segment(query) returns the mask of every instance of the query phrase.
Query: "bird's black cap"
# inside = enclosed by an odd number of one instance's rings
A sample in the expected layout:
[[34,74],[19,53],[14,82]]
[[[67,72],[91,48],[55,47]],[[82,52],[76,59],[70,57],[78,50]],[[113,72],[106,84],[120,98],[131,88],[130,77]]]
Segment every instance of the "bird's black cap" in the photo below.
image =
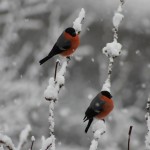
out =
[[110,92],[106,91],[101,91],[101,94],[109,98],[112,98],[112,94],[111,96]]
[[71,36],[75,37],[76,36],[76,32],[74,28],[70,27],[66,29],[65,32],[70,34]]

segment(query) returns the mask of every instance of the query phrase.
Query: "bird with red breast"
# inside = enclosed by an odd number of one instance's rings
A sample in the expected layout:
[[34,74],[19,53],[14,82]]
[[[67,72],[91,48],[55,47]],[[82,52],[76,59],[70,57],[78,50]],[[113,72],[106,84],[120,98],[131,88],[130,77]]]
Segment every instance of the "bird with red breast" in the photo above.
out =
[[106,91],[101,91],[92,101],[87,109],[85,113],[84,122],[88,120],[89,121],[87,126],[85,130],[85,133],[87,133],[90,126],[93,121],[94,117],[95,118],[105,121],[106,120],[104,120],[106,116],[108,116],[113,109],[114,108],[114,104],[112,98],[112,94],[111,96],[110,92]]
[[56,42],[53,47],[49,54],[45,57],[39,61],[40,65],[41,65],[50,59],[54,56],[58,54],[62,55],[60,56],[68,57],[75,52],[75,51],[78,47],[80,43],[79,35],[79,31],[78,34],[75,29],[72,27],[68,27],[70,28],[65,29]]

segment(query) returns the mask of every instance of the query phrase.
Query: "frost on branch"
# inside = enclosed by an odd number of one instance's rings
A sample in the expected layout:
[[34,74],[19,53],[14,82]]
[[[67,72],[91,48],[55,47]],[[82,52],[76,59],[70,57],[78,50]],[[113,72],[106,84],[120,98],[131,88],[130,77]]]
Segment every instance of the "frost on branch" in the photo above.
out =
[[42,148],[39,150],[48,150],[51,146],[51,150],[55,150],[55,145],[53,145],[51,144],[56,142],[52,140],[55,140],[55,137],[52,136],[48,138],[45,140],[46,139],[42,139]]
[[45,99],[49,101],[50,101],[49,108],[49,119],[48,117],[49,125],[49,129],[50,137],[46,139],[44,137],[42,141],[42,146],[41,150],[47,150],[50,146],[51,150],[55,150],[55,141],[54,128],[55,124],[54,119],[54,109],[55,103],[58,99],[58,95],[62,86],[64,86],[65,82],[65,77],[64,77],[69,60],[66,57],[66,59],[63,63],[59,71],[57,73],[57,69],[59,62],[59,61],[56,62],[55,71],[54,77],[51,77],[49,81],[49,84],[47,88],[44,93]]
[[75,32],[80,33],[82,29],[82,21],[84,20],[85,16],[85,12],[84,8],[82,8],[79,14],[78,18],[76,18],[76,19],[73,23],[73,28],[77,31]]
[[107,43],[106,45],[102,50],[102,51],[106,56],[110,58],[110,57],[114,58],[119,56],[121,52],[122,45],[120,43],[119,44],[117,40],[118,38],[118,32],[117,34],[119,26],[121,22],[124,17],[125,16],[121,13],[122,11],[122,5],[124,4],[124,0],[123,2],[122,0],[117,10],[114,15],[113,20],[113,24],[114,28],[113,29],[114,35],[114,39],[112,43]]
[[6,146],[9,150],[16,150],[16,149],[10,137],[6,136],[7,135],[0,134],[0,144],[2,144]]
[[118,28],[121,22],[124,17],[122,13],[121,15],[122,9],[122,7],[124,3],[124,0],[120,0],[120,4],[117,10],[114,15],[113,19],[113,23],[114,29],[113,27],[114,37],[113,42],[109,43],[107,43],[105,47],[102,50],[103,54],[105,54],[109,59],[108,72],[108,76],[103,86],[102,87],[102,91],[106,91],[110,92],[111,83],[110,81],[112,70],[113,65],[114,61],[114,59],[120,55],[121,53],[122,45],[117,41],[118,39]]
[[106,45],[107,46],[103,48],[102,51],[107,57],[111,57],[114,58],[120,55],[121,51],[122,45],[115,40],[111,43],[107,43]]
[[61,87],[64,85],[65,81],[64,74],[65,74],[68,62],[67,60],[65,61],[64,61],[60,70],[57,74],[56,73],[56,79],[54,79],[55,77],[51,77],[49,80],[49,84],[44,93],[44,96],[46,100],[58,100],[58,95]]
[[25,129],[20,133],[20,138],[18,146],[18,148],[16,149],[20,150],[27,140],[28,137],[30,132],[31,132],[31,126],[29,125],[27,125]]
[[[113,24],[115,28],[118,29],[118,28],[123,18],[124,18],[124,15],[119,12],[120,9],[117,12],[116,11],[114,17],[113,17]],[[120,8],[120,7],[119,7]]]
[[110,92],[111,82],[110,84],[110,79],[107,79],[103,85],[101,91],[106,91]]
[[31,131],[31,126],[29,125],[27,125],[25,129],[21,132],[18,146],[17,148],[15,147],[10,137],[7,136],[0,133],[0,146],[1,144],[6,146],[9,150],[21,150],[21,149],[27,141],[27,139],[29,135],[29,134]]
[[105,121],[99,120],[96,119],[96,120],[92,127],[92,130],[94,134],[94,137],[91,143],[90,149],[88,150],[97,150],[98,144],[99,141],[101,137],[106,131],[106,126],[104,122]]
[[147,104],[146,108],[147,112],[145,117],[147,122],[148,132],[145,138],[146,149],[149,150],[150,150],[150,98],[148,98]]

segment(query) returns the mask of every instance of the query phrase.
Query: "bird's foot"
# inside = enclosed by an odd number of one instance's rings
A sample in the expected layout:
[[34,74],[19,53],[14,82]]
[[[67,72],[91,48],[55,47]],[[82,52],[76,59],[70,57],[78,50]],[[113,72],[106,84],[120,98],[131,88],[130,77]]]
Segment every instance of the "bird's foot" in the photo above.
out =
[[65,57],[68,59],[69,62],[71,59],[71,57],[69,56]]
[[102,120],[105,124],[105,119],[103,119]]

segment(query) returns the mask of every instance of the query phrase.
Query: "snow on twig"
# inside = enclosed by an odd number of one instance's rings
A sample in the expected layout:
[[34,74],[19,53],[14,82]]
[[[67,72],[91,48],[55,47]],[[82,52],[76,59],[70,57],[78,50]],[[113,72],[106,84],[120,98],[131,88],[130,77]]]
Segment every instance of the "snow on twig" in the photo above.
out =
[[9,150],[16,150],[16,149],[10,137],[7,136],[0,133],[0,144],[2,144],[6,146]]
[[23,147],[26,142],[30,132],[31,132],[31,126],[29,125],[27,125],[25,129],[20,133],[20,138],[19,143],[17,149],[18,150],[19,150]]
[[[114,62],[114,58],[115,58],[120,55],[122,46],[117,40],[118,38],[118,33],[117,35],[118,29],[118,28],[124,16],[121,14],[122,10],[122,5],[123,7],[124,1],[122,0],[120,0],[120,4],[117,10],[114,15],[113,20],[113,26],[114,26],[113,30],[114,34],[114,38],[112,43],[107,43],[105,47],[102,50],[103,54],[104,54],[108,57],[109,61],[108,70],[108,75],[105,82],[104,83],[102,87],[101,91],[106,91],[110,92],[111,84],[111,80],[110,82],[111,77],[113,64]],[[104,122],[100,120],[99,120],[95,122],[93,126],[94,136],[94,138],[91,143],[90,150],[97,150],[98,144],[98,142],[101,137],[106,131],[106,126]]]
[[75,32],[80,33],[82,29],[82,23],[85,17],[85,12],[84,8],[82,8],[79,14],[78,19],[77,17],[73,23],[73,28],[77,31]]
[[99,141],[101,137],[106,131],[106,126],[104,122],[105,121],[100,120],[96,120],[92,127],[92,130],[94,134],[93,141],[92,139],[91,145],[89,150],[97,150],[98,144]]
[[32,150],[33,148],[34,143],[35,141],[35,137],[33,135],[31,138],[31,146],[29,150]]
[[146,147],[147,150],[150,150],[150,98],[148,98],[147,104],[146,108],[147,112],[145,116],[147,122],[148,132],[145,137],[145,141]]
[[[65,74],[68,63],[68,60],[64,61],[61,68],[57,74],[55,72],[56,76],[55,74],[53,78],[52,76],[49,80],[49,84],[44,93],[44,95],[45,99],[50,101],[53,100],[55,101],[58,100],[58,95],[61,88],[64,84],[65,82],[64,74]],[[57,69],[56,67],[55,70]]]
[[55,141],[54,128],[55,124],[54,119],[54,109],[55,103],[58,99],[58,95],[60,91],[60,90],[65,83],[65,79],[64,74],[65,76],[67,66],[69,62],[69,60],[67,57],[66,59],[63,63],[59,71],[57,72],[59,61],[56,61],[56,63],[54,77],[51,77],[49,81],[49,84],[47,88],[44,93],[45,99],[49,101],[50,101],[49,106],[49,119],[48,117],[49,125],[49,129],[50,137],[45,140],[45,138],[43,138],[42,146],[41,150],[48,150],[46,149],[51,148],[51,150],[55,150]]
[[21,150],[21,149],[27,141],[27,139],[29,135],[29,134],[31,131],[31,126],[29,125],[27,125],[25,129],[20,133],[20,138],[19,143],[17,148],[15,147],[10,137],[7,136],[0,133],[0,144],[4,145],[10,150]]
[[113,65],[114,61],[114,59],[120,55],[121,53],[122,45],[117,41],[118,39],[118,29],[121,22],[124,17],[124,15],[122,13],[122,7],[124,3],[124,0],[120,0],[120,4],[117,10],[114,15],[113,19],[113,23],[114,29],[113,27],[114,37],[113,42],[109,43],[105,44],[107,45],[102,49],[103,54],[105,54],[109,59],[108,72],[108,76],[105,82],[102,87],[102,91],[105,90],[110,92],[111,83],[110,81],[112,70]]
[[[59,60],[56,61],[56,63],[54,77],[51,77],[49,80],[49,84],[44,93],[44,95],[45,99],[49,101],[49,119],[48,117],[49,125],[49,129],[50,137],[46,139],[44,138],[42,138],[42,146],[41,150],[47,150],[49,147],[51,150],[55,150],[55,141],[54,128],[55,124],[54,119],[54,109],[55,103],[58,99],[58,96],[61,88],[64,86],[65,82],[65,78],[64,76],[66,72],[66,69],[70,60],[71,59],[66,58],[58,72],[58,64],[60,64]],[[81,33],[82,27],[82,21],[84,20],[85,16],[85,10],[82,8],[77,19],[73,22],[73,27],[79,35],[80,31]]]
[[49,150],[47,149],[51,148],[51,150],[55,150],[55,144],[54,146],[55,141],[52,141],[56,138],[54,136],[53,138],[54,134],[53,136],[50,137],[45,140],[43,140],[42,145],[42,146],[41,150]]

